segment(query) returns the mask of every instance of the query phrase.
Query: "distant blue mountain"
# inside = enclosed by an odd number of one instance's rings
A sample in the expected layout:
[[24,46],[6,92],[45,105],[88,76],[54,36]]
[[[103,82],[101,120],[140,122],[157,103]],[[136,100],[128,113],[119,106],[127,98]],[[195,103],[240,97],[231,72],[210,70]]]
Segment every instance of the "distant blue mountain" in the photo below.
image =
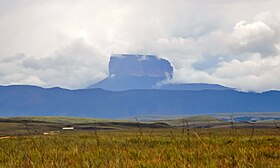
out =
[[112,118],[122,118],[134,116],[149,115],[175,115],[198,114],[220,113],[249,112],[280,112],[280,92],[276,91],[272,91],[261,93],[248,93],[231,90],[208,90],[188,91],[166,90],[132,90],[115,92],[98,89],[68,90],[67,89],[55,88],[46,89],[33,86],[0,86],[0,116],[74,116],[89,117]]
[[174,83],[176,84],[168,84],[162,85],[162,86],[158,88],[164,90],[233,90],[233,88],[231,88],[216,84],[199,83],[192,83],[182,84],[178,84]]
[[152,89],[156,88],[158,83],[162,81],[172,77],[173,73],[173,68],[167,60],[158,58],[158,57],[151,55],[141,55],[125,54],[120,55],[115,55],[111,56],[109,64],[109,76],[103,80],[99,82],[88,87],[89,88],[101,88],[106,90],[119,91],[134,89]]
[[122,54],[120,55],[113,55],[110,57],[109,66],[109,76],[114,75],[132,76],[136,76],[141,77],[141,76],[160,77],[164,77],[164,79],[167,75],[172,76],[173,74],[173,68],[170,63],[170,62],[165,59],[159,58],[156,56],[152,55],[148,55],[126,54]]
[[89,88],[101,88],[105,90],[118,91],[130,90],[135,89],[154,89],[157,87],[157,83],[161,82],[161,81],[165,80],[165,77],[159,77],[143,76],[139,76],[121,75],[118,75],[114,76],[108,77],[101,81],[95,84],[90,86]]
[[91,85],[87,88],[101,88],[106,90],[117,91],[122,91],[134,89],[152,89],[175,90],[230,90],[232,89],[220,85],[214,84],[194,83],[186,84],[182,84],[166,83],[166,80],[172,79],[173,75],[173,68],[169,61],[157,57],[152,55],[120,54],[122,55],[114,55],[110,57],[109,66],[109,76],[103,80]]

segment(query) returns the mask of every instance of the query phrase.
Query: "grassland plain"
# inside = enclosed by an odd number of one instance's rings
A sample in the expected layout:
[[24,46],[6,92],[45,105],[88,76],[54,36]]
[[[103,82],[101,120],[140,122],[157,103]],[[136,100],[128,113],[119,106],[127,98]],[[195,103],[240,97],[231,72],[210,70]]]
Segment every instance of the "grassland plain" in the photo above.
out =
[[279,167],[280,153],[280,130],[276,128],[257,129],[247,128],[238,129],[222,128],[196,128],[192,129],[174,128],[152,129],[131,128],[126,130],[94,131],[84,131],[62,132],[60,134],[44,136],[43,135],[13,136],[0,139],[0,167],[6,168],[13,167],[37,167],[41,168],[57,167],[61,168],[76,167]]

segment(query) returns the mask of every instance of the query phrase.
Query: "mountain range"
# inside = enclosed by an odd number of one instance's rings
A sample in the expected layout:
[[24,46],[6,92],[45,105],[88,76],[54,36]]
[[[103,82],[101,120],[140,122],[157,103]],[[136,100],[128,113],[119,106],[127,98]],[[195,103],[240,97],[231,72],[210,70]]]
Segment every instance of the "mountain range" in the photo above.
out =
[[75,116],[86,117],[109,118],[121,118],[145,115],[177,115],[223,113],[248,112],[280,112],[280,91],[272,91],[261,93],[248,93],[231,90],[200,90],[196,91],[184,90],[158,90],[154,89],[144,90],[112,91],[108,91],[101,89],[92,89],[70,90],[59,88],[52,88],[46,89],[33,86],[0,86],[0,116]]
[[35,86],[20,85],[4,86],[0,86],[0,116],[74,116],[104,118],[122,118],[147,115],[178,115],[224,113],[253,112],[280,112],[280,91],[271,91],[262,93],[246,92],[241,92],[231,88],[217,84],[197,83],[171,83],[173,76],[173,67],[167,60],[159,58],[155,56],[133,55],[122,54],[112,56],[109,63],[109,76],[103,80],[84,89],[72,90],[55,87],[56,88],[43,88]]

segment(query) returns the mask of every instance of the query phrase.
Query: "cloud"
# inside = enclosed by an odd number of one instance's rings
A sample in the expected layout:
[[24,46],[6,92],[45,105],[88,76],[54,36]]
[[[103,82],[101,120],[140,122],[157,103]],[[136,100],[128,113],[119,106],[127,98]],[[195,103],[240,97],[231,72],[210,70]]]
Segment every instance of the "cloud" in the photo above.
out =
[[[275,0],[253,2],[249,0],[226,1],[220,0],[211,1],[201,0],[196,1],[184,0],[162,0],[148,1],[135,0],[131,1],[121,0],[114,1],[110,0],[97,1],[85,0],[78,1],[72,0],[49,1],[37,0],[28,0],[23,2],[19,0],[1,0],[0,5],[0,84],[34,84],[46,87],[57,86],[72,88],[82,88],[100,80],[107,75],[108,57],[112,54],[127,53],[154,54],[170,60],[175,69],[173,82],[199,82],[218,83],[245,90],[252,90],[261,91],[275,88],[279,81],[268,80],[269,76],[278,76],[272,73],[278,69],[271,65],[279,60],[280,40],[279,1]],[[254,86],[248,81],[254,80]]]
[[71,88],[75,88],[86,87],[90,83],[98,81],[102,79],[106,76],[106,71],[107,59],[96,49],[92,46],[88,45],[83,39],[78,39],[65,47],[59,49],[55,52],[53,56],[45,58],[39,58],[29,57],[22,54],[17,54],[14,56],[2,59],[0,62],[1,72],[0,74],[3,84],[29,84],[38,85],[46,87],[58,86],[62,87]]
[[279,36],[277,35],[275,30],[274,30],[266,24],[260,21],[252,23],[246,23],[244,20],[240,22],[235,25],[234,30],[233,37],[234,35],[236,39],[238,44],[235,48],[239,52],[261,53],[262,56],[270,56],[276,54],[280,50],[275,46],[279,39]]
[[175,72],[173,82],[198,82],[217,83],[236,88],[245,91],[251,91],[251,90],[259,92],[274,89],[280,89],[279,85],[280,80],[275,80],[279,77],[276,74],[279,64],[279,58],[280,54],[279,47],[280,38],[279,31],[280,29],[279,18],[267,13],[262,13],[250,21],[240,21],[236,23],[231,32],[226,32],[222,30],[217,30],[205,35],[197,37],[183,38],[160,39],[151,46],[161,55],[165,56],[171,61],[175,68]]
[[223,62],[220,67],[216,69],[212,76],[224,83],[231,86],[236,86],[234,87],[239,88],[244,91],[256,91],[260,92],[272,89],[273,90],[280,90],[279,82],[280,84],[280,55],[275,57],[265,58],[261,58],[261,55],[257,55],[245,61],[233,60],[230,62]]

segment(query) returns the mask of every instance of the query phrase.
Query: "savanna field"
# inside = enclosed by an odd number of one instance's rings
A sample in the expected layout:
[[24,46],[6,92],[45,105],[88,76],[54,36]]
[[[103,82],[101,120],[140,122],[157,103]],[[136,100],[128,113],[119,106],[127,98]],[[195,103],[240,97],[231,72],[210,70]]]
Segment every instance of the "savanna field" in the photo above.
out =
[[40,168],[59,167],[65,168],[72,167],[280,167],[280,130],[276,128],[242,128],[238,129],[224,128],[195,128],[191,129],[181,128],[163,129],[141,128],[133,128],[135,129],[103,131],[105,130],[81,131],[66,131],[51,135],[44,135],[38,134],[18,136],[8,136],[0,138],[0,167],[6,168],[27,167],[36,167]]

